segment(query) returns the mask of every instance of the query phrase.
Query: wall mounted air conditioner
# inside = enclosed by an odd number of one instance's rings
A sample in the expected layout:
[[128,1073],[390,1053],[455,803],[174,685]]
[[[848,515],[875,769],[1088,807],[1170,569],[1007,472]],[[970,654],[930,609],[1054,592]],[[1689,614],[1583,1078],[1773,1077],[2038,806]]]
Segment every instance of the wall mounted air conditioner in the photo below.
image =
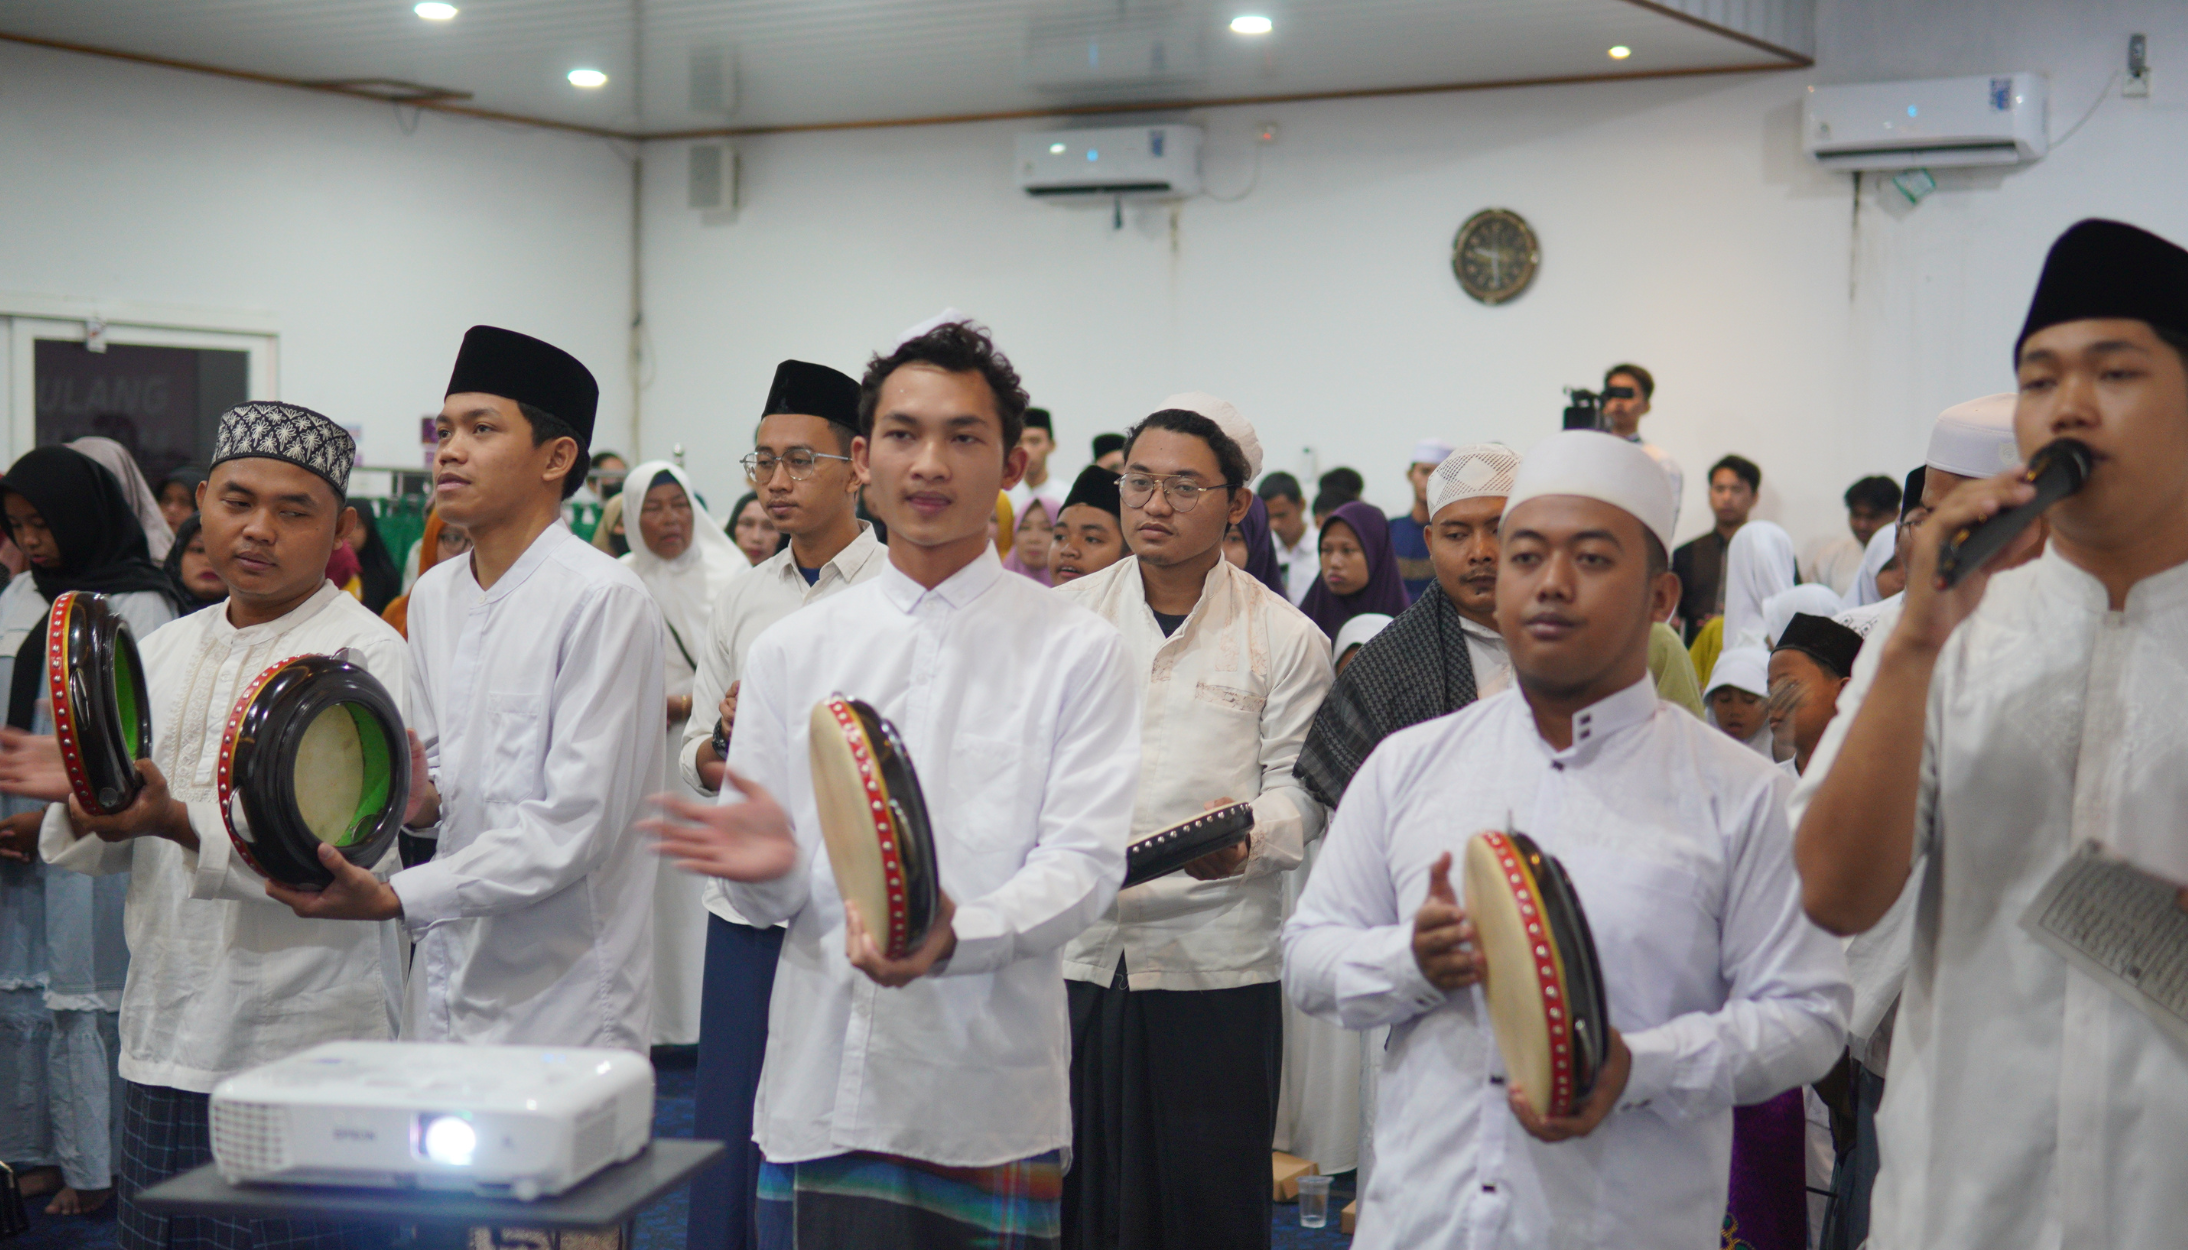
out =
[[1016,183],[1029,195],[1043,199],[1175,198],[1196,195],[1201,189],[1199,159],[1203,131],[1189,124],[1071,130],[1023,134],[1016,137]]
[[1803,141],[1806,152],[1825,168],[1848,170],[1901,170],[1909,168],[2026,163],[2044,157],[2048,148],[2046,79],[2033,72],[1917,81],[1809,87],[1803,107]]

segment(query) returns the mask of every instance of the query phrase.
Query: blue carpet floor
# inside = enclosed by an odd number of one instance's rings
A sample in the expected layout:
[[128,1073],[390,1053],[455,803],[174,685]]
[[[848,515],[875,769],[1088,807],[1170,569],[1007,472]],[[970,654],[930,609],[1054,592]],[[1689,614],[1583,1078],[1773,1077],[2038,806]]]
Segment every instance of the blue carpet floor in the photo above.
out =
[[[30,1229],[20,1237],[4,1243],[7,1250],[113,1250],[116,1244],[113,1204],[88,1217],[58,1217],[44,1215],[45,1198],[30,1201]],[[663,1048],[654,1051],[657,1076],[655,1131],[656,1137],[692,1137],[696,1048]],[[1338,1231],[1337,1212],[1352,1199],[1353,1176],[1349,1173],[1334,1178],[1330,1205],[1331,1223],[1323,1229],[1300,1228],[1296,1204],[1280,1204],[1273,1209],[1272,1242],[1274,1250],[1326,1250],[1349,1246],[1351,1239]],[[688,1199],[680,1189],[640,1214],[634,1250],[685,1250]]]

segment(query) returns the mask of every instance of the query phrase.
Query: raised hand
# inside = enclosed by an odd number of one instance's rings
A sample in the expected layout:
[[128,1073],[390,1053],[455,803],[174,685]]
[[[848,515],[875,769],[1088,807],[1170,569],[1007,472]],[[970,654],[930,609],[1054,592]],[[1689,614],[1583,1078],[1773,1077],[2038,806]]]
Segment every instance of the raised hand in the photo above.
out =
[[1485,965],[1475,945],[1476,929],[1459,904],[1448,877],[1454,858],[1445,851],[1431,867],[1428,894],[1414,920],[1413,954],[1427,981],[1446,992],[1461,989],[1483,980]]
[[1986,479],[1963,482],[1952,491],[1915,531],[1910,546],[1908,578],[1897,636],[1929,651],[1941,647],[1953,629],[1978,607],[1991,574],[2019,563],[2033,554],[2046,533],[2045,527],[2033,524],[1990,561],[1948,591],[1937,584],[1940,542],[1964,528],[2032,499],[2036,490],[2017,469]]
[[57,738],[52,735],[35,735],[13,727],[0,727],[0,792],[15,796],[49,803],[65,801],[72,792]]
[[651,800],[664,814],[639,824],[657,835],[656,850],[685,871],[740,881],[755,882],[777,879],[795,868],[797,851],[788,815],[763,787],[727,770],[724,779],[744,796],[744,802],[720,805],[699,803],[671,793],[656,794]]

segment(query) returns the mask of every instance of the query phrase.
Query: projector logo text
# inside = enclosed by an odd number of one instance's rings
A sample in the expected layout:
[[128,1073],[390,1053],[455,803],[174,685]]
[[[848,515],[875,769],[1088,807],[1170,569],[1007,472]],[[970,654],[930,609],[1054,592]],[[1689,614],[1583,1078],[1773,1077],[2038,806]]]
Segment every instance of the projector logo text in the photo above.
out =
[[373,1130],[356,1128],[336,1127],[333,1131],[333,1138],[338,1141],[356,1141],[367,1142],[376,1141],[376,1135]]

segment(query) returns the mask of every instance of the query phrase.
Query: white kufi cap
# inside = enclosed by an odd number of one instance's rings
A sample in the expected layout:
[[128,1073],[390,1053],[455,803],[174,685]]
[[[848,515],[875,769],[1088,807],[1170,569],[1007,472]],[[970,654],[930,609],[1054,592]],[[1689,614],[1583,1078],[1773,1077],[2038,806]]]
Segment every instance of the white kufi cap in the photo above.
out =
[[1928,467],[1963,477],[1979,478],[1992,476],[2020,464],[2014,428],[2016,393],[2000,393],[1954,405],[1940,414],[1935,422],[1926,457]]
[[1668,477],[1652,456],[1639,445],[1622,438],[1590,430],[1566,430],[1536,443],[1527,453],[1512,482],[1503,515],[1507,519],[1524,502],[1538,497],[1567,495],[1596,499],[1627,511],[1655,535],[1670,554],[1676,505]]
[[1769,652],[1759,644],[1727,648],[1719,654],[1704,689],[1705,696],[1726,685],[1763,697],[1768,697],[1768,674]]
[[[1187,392],[1170,396],[1161,402],[1154,411],[1177,409],[1194,412],[1209,419],[1239,446],[1247,459],[1249,479],[1260,477],[1264,454],[1253,425],[1228,401],[1203,392]],[[1251,486],[1251,481],[1237,485]]]
[[1409,464],[1421,464],[1438,465],[1453,455],[1454,447],[1445,440],[1430,438],[1421,440],[1415,445]]
[[1431,519],[1447,505],[1465,499],[1508,496],[1522,461],[1520,454],[1501,444],[1481,443],[1467,445],[1447,454],[1431,475],[1427,489],[1427,510]]

